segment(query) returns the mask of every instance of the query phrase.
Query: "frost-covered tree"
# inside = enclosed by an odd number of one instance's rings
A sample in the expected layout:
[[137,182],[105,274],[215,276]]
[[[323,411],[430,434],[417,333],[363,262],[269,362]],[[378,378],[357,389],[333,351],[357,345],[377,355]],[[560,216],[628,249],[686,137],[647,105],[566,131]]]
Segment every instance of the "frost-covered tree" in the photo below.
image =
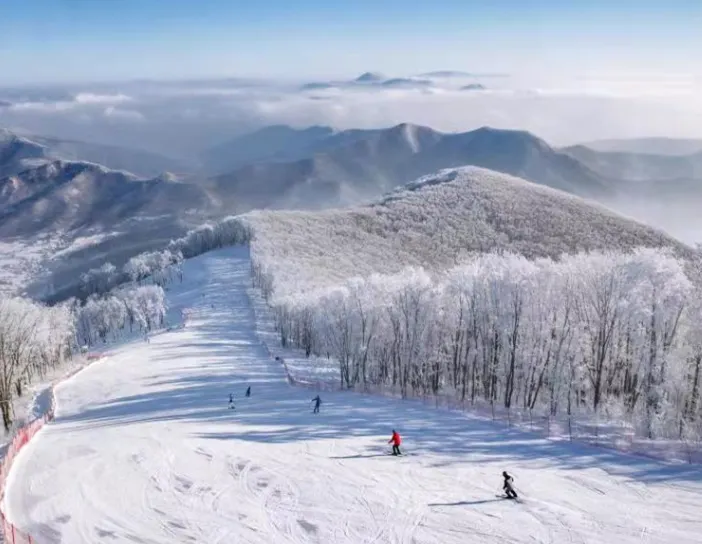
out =
[[105,263],[100,268],[92,269],[81,275],[82,290],[86,296],[97,293],[104,293],[116,286],[119,282],[119,276],[116,267],[110,263]]
[[49,308],[22,298],[0,298],[0,408],[5,429],[9,430],[13,420],[12,401],[15,395],[22,395],[24,386],[36,372],[41,374],[49,368],[57,365],[70,355],[73,332],[73,322],[68,305],[61,305]]
[[[439,275],[414,266],[395,274],[348,279],[333,287],[295,292],[292,285],[270,293],[282,339],[311,353],[336,359],[342,387],[376,386],[393,389],[403,396],[447,395],[459,402],[485,402],[508,411],[535,412],[548,417],[588,415],[625,418],[647,437],[692,435],[693,424],[700,416],[702,376],[702,305],[690,303],[702,283],[692,281],[688,264],[665,249],[642,249],[629,252],[593,252],[531,261],[512,253],[466,255],[461,263]],[[260,274],[256,282],[294,281],[294,277]]]
[[167,309],[167,302],[163,288],[156,285],[145,285],[134,287],[126,287],[116,290],[105,296],[93,296],[88,299],[85,304],[74,309],[78,341],[81,345],[85,344],[92,345],[98,342],[103,342],[134,332],[135,328],[142,332],[148,332],[163,324]]

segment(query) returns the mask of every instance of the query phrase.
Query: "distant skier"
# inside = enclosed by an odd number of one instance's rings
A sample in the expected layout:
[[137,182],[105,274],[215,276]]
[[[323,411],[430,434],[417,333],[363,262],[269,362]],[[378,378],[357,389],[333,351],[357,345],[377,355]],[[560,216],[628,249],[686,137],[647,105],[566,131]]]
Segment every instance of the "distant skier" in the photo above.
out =
[[505,471],[503,471],[502,475],[504,479],[503,488],[508,499],[514,499],[518,498],[518,496],[514,489],[512,483],[513,485],[514,478]]
[[316,396],[316,397],[312,399],[312,402],[315,402],[315,407],[314,405],[313,413],[319,413],[320,406],[321,402],[321,399],[319,395]]
[[251,386],[248,386],[248,387],[245,394],[246,397],[250,397],[251,393]]
[[393,453],[392,454],[396,456],[401,454],[400,448],[401,442],[401,438],[399,434],[393,428],[391,439],[387,442],[394,444],[392,449]]
[[229,409],[235,409],[233,394],[230,393],[229,398]]

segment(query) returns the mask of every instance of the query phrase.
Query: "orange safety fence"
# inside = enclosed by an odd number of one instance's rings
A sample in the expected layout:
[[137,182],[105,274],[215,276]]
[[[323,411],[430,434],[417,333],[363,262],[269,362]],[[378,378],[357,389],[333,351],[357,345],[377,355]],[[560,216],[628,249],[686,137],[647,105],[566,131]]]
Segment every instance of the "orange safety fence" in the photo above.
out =
[[[30,535],[22,531],[7,520],[4,510],[5,489],[6,479],[19,452],[36,434],[44,425],[54,419],[55,399],[53,389],[59,383],[68,379],[85,367],[76,369],[51,386],[51,404],[46,414],[17,429],[7,449],[5,457],[0,462],[0,516],[2,520],[2,533],[5,544],[36,544],[37,540]],[[108,354],[102,353],[88,353],[85,358],[90,362],[100,359]]]

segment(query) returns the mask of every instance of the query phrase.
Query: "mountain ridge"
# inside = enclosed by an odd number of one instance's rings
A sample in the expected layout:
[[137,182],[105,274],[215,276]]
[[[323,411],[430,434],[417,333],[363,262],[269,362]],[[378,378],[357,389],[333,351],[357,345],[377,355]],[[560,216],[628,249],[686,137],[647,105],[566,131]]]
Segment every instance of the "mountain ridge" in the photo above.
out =
[[66,160],[80,162],[88,162],[102,165],[109,169],[129,172],[142,177],[153,177],[167,170],[184,172],[190,170],[191,166],[183,161],[145,151],[123,147],[36,135],[20,135],[12,131],[0,128],[0,177],[17,174],[24,170],[39,165],[40,161]]
[[[107,168],[94,162],[56,159],[50,148],[7,131],[0,131],[0,228],[0,239],[63,235],[69,244],[73,238],[107,234],[111,236],[80,252],[86,263],[95,263],[99,255],[119,263],[139,251],[155,249],[165,241],[201,223],[258,208],[317,210],[333,207],[353,207],[376,200],[408,182],[445,169],[473,165],[524,179],[606,204],[620,198],[612,208],[640,218],[644,215],[630,203],[639,193],[658,203],[666,202],[673,184],[663,187],[654,181],[634,184],[611,175],[611,171],[601,169],[598,162],[575,156],[572,149],[556,149],[530,132],[482,127],[467,132],[447,133],[411,123],[401,123],[387,128],[338,130],[321,125],[298,129],[278,124],[235,139],[239,155],[233,154],[240,166],[222,174],[185,178],[167,173],[146,177]],[[75,278],[81,271],[77,262],[70,265],[61,262],[63,272],[56,277]],[[678,185],[677,197],[689,200],[688,192],[696,190],[694,180]],[[218,153],[229,153],[226,141]]]
[[[464,167],[444,170],[420,178],[371,203],[344,209],[314,211],[258,210],[242,215],[241,220],[252,229],[258,260],[262,263],[263,271],[279,278],[291,278],[286,284],[312,290],[334,285],[351,277],[395,273],[409,266],[420,266],[436,271],[445,270],[473,252],[514,251],[530,258],[547,257],[558,258],[564,253],[599,250],[625,251],[638,247],[667,247],[681,256],[692,259],[692,249],[659,230],[620,215],[606,207],[560,190],[536,184],[523,179],[477,167]],[[315,270],[325,271],[325,277],[313,274]]]
[[318,207],[320,190],[326,197],[322,205],[342,206],[373,198],[413,179],[444,168],[475,165],[527,178],[533,181],[588,197],[598,196],[611,191],[615,182],[597,174],[567,154],[559,152],[531,133],[482,127],[465,133],[443,133],[421,125],[402,123],[385,129],[352,130],[335,133],[319,140],[308,150],[309,156],[283,163],[277,161],[257,163],[256,168],[248,166],[215,176],[206,182],[220,192],[226,192],[228,185],[233,192],[244,187],[262,187],[268,185],[275,195],[271,203],[273,207],[286,207],[285,195],[294,190],[307,192],[294,200],[305,201],[312,207]]

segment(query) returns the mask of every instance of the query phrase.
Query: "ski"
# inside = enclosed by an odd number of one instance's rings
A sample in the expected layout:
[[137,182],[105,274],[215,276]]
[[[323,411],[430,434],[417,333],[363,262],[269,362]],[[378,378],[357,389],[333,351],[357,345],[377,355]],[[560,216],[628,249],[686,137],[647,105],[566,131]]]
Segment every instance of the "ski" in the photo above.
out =
[[497,494],[495,495],[498,499],[499,498],[507,500],[512,500],[516,502],[521,502],[521,500],[519,497],[513,498],[515,497],[509,497],[503,494]]

